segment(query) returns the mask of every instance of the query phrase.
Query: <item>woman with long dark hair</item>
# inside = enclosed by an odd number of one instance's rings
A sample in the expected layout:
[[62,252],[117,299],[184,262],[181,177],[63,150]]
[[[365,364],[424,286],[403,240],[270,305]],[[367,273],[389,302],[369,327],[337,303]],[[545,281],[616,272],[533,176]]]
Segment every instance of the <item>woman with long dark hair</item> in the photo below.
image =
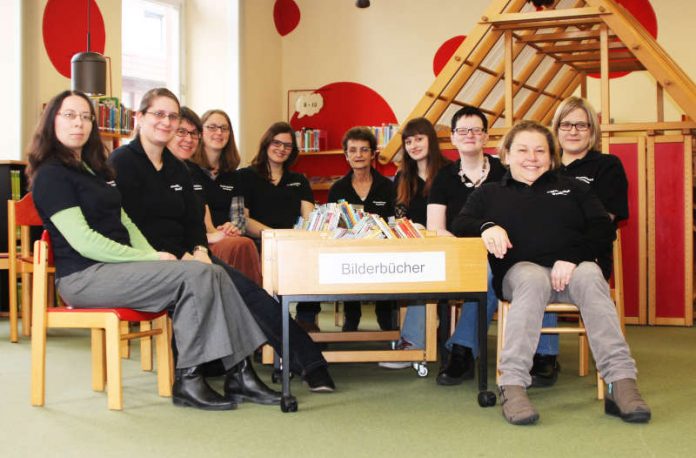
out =
[[[233,410],[239,400],[238,393],[227,388],[235,383],[243,361],[266,339],[223,268],[198,262],[181,262],[170,252],[154,249],[122,208],[120,192],[112,185],[114,174],[106,162],[106,153],[99,135],[93,105],[84,94],[66,90],[53,98],[46,107],[28,152],[29,162],[28,174],[31,180],[34,202],[51,236],[56,267],[56,284],[63,298],[74,307],[122,307],[151,312],[171,309],[178,354],[173,392],[173,404],[211,410]],[[199,369],[205,362],[221,359],[227,373],[225,396],[218,394],[207,383]],[[178,109],[157,107],[149,116],[169,127],[178,124]]]

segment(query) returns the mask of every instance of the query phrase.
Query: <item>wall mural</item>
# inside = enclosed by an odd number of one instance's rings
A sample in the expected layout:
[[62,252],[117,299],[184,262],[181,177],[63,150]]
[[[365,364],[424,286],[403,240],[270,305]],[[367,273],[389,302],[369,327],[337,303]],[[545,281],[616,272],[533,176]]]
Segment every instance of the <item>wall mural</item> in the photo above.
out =
[[298,5],[292,0],[276,0],[273,9],[273,17],[275,26],[278,33],[282,36],[288,35],[290,33],[296,28],[300,21],[301,15]]
[[[54,67],[59,73],[67,78],[71,78],[71,57],[78,52],[86,51],[87,23],[87,5],[83,2],[77,2],[73,0],[48,0],[44,10],[42,27],[43,43],[49,58]],[[95,0],[89,0],[91,11],[91,50],[103,54],[105,46],[105,26],[101,12]]]

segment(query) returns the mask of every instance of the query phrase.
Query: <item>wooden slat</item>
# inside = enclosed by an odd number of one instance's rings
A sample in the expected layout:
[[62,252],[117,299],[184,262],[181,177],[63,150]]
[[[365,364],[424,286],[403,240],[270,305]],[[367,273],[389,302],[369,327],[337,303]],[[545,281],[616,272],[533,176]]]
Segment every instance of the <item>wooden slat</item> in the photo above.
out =
[[537,34],[521,37],[520,41],[528,43],[558,42],[559,41],[580,41],[595,38],[599,38],[600,34],[598,30],[591,30],[589,31],[575,31],[569,32],[549,33]]
[[557,10],[553,9],[534,12],[514,13],[504,13],[482,18],[482,22],[499,26],[507,24],[515,24],[519,25],[523,23],[531,22],[535,23],[544,22],[552,26],[556,26],[566,20],[601,16],[606,10],[602,7],[590,7],[580,8],[566,8]]
[[[609,71],[612,72],[637,71],[647,70],[639,60],[635,60],[633,61],[609,61]],[[578,64],[572,64],[577,70],[589,73],[601,73],[601,63],[580,63]]]
[[[576,43],[561,45],[541,45],[537,48],[540,53],[549,54],[558,54],[578,52],[600,51],[600,43],[597,39],[591,41],[584,41],[580,43]],[[611,42],[609,45],[609,49],[614,50],[624,50],[628,49],[624,43],[620,42]]]
[[550,24],[546,21],[537,21],[503,24],[494,26],[499,30],[530,30],[554,27],[567,27],[574,26],[574,27],[598,24],[602,22],[601,18],[597,17],[586,17],[588,18],[574,19],[567,19]]
[[505,51],[504,53],[505,71],[505,96],[504,94],[505,102],[505,123],[506,127],[512,127],[514,120],[513,95],[513,61],[512,63],[513,55],[513,43],[512,32],[508,30],[504,35],[505,43],[504,47]]
[[[579,53],[566,55],[557,57],[558,62],[575,62],[598,61],[601,59],[601,52],[588,52],[584,53]],[[627,51],[626,52],[620,51],[614,51],[609,54],[610,59],[614,60],[623,59],[634,59],[633,54]]]

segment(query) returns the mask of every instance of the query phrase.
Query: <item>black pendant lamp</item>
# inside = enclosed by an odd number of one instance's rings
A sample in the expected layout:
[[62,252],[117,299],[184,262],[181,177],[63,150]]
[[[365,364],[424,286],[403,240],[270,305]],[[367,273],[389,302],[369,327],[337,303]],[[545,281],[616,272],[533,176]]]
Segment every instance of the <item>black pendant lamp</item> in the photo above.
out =
[[87,48],[86,52],[76,53],[71,60],[71,86],[72,90],[84,92],[89,95],[98,96],[106,94],[106,77],[107,65],[105,57],[99,53],[90,51],[91,39],[91,35],[90,6],[91,0],[87,0]]

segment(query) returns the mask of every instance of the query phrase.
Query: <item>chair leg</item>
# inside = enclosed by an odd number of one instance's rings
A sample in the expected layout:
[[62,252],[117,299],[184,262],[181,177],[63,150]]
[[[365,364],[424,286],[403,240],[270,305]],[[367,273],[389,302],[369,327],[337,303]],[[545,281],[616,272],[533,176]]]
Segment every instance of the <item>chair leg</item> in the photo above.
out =
[[21,311],[22,323],[22,335],[27,337],[31,335],[31,305],[32,273],[21,273],[22,289]]
[[[143,371],[152,371],[153,367],[152,356],[152,337],[149,336],[140,338],[141,363],[141,367]],[[143,321],[139,323],[140,331],[148,331],[152,329],[152,323],[148,321]]]
[[9,310],[10,332],[10,341],[14,343],[18,342],[18,312],[17,289],[17,279],[16,275],[13,275],[13,270],[9,274]]
[[508,303],[503,301],[499,301],[498,312],[498,318],[497,325],[498,329],[497,336],[496,368],[496,384],[499,384],[500,374],[499,366],[500,362],[500,357],[503,349],[504,341],[504,337],[505,321],[507,313]]
[[173,336],[173,324],[171,318],[167,316],[168,339],[167,346],[167,350],[169,361],[170,374],[169,386],[173,386],[174,381],[174,377],[175,365],[174,356],[171,343]]
[[[124,359],[130,359],[130,340],[125,339],[121,341],[120,340],[121,356]],[[125,334],[129,333],[130,329],[130,323],[126,321],[121,321],[119,325],[121,334]]]
[[171,397],[172,391],[171,375],[172,371],[170,358],[171,350],[169,330],[168,317],[165,315],[156,319],[153,324],[156,329],[162,330],[161,334],[155,335],[157,369],[158,391],[159,395],[165,397]]
[[35,318],[31,342],[32,361],[31,392],[31,401],[33,406],[43,406],[45,402],[45,374],[46,352],[46,319],[45,314]]
[[[589,372],[589,346],[587,337],[586,333],[578,334],[579,367],[578,372],[580,376],[587,376]],[[584,327],[581,318],[579,323]]]
[[105,333],[104,329],[98,328],[92,328],[91,333],[92,370],[92,386],[93,390],[103,392],[105,388],[106,376],[106,371],[104,355],[105,349]]
[[107,381],[107,387],[108,407],[112,410],[123,410],[122,390],[121,357],[120,327],[121,323],[115,315],[113,317],[109,317],[105,326]]
[[603,400],[605,395],[605,386],[604,381],[599,372],[598,370],[597,373],[597,399],[599,400]]

